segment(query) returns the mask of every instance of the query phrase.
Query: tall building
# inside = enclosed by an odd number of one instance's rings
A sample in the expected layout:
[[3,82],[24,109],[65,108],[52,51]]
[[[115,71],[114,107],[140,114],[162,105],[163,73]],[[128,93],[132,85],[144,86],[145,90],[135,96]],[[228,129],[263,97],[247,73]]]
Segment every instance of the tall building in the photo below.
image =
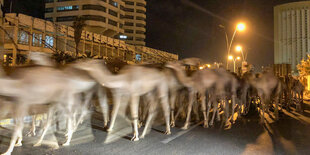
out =
[[274,64],[291,64],[291,70],[295,73],[297,73],[297,66],[301,61],[303,59],[307,58],[307,54],[310,54],[310,1],[304,1],[300,2],[296,2],[279,5],[274,7]]
[[137,45],[145,45],[144,38],[145,40],[145,29],[146,21],[145,23],[146,15],[145,16],[146,8],[146,4],[145,0],[130,0],[126,1],[120,0],[45,0],[45,19],[51,21],[62,24],[72,26],[74,19],[78,16],[83,17],[86,21],[86,25],[85,29],[90,32],[99,33],[111,37],[118,38],[125,41],[127,43]]
[[125,13],[125,18],[124,16],[125,23],[124,27],[125,35],[127,38],[127,43],[130,44],[145,46],[145,40],[144,42],[146,35],[145,37],[146,27],[146,1],[144,0],[126,0],[125,3],[125,9],[124,7]]

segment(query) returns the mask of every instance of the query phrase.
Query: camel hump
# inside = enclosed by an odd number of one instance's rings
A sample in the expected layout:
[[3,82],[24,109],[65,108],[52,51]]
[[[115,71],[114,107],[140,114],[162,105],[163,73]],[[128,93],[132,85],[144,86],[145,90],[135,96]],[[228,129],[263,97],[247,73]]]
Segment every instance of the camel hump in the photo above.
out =
[[50,57],[51,56],[47,53],[40,52],[36,52],[30,51],[29,54],[30,61],[31,60],[35,63],[33,64],[44,66],[55,66],[55,64],[54,63]]

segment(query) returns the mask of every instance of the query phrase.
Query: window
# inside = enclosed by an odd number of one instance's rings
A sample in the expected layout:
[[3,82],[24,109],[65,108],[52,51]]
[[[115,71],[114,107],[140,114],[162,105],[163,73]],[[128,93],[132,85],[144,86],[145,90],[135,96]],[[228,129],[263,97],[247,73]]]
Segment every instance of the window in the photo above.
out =
[[78,10],[79,8],[79,6],[77,5],[73,5],[75,6],[63,6],[57,7],[57,12],[68,11]]
[[125,29],[125,31],[123,32],[128,33],[133,33],[134,31],[129,29]]
[[33,33],[32,43],[33,45],[31,46],[41,47],[42,45],[42,34]]
[[120,5],[120,9],[123,10],[126,8],[122,5]]
[[127,36],[127,40],[133,40],[133,37],[131,36]]
[[100,1],[107,2],[106,0],[102,0]]
[[145,11],[138,9],[136,9],[136,13],[141,13],[145,14]]
[[145,32],[140,30],[136,30],[136,34],[144,34]]
[[115,7],[118,7],[118,3],[113,1],[114,0],[109,0],[109,4]]
[[137,2],[137,4],[135,5],[145,7],[145,4]]
[[143,20],[144,22],[145,18],[138,16],[136,16],[136,19],[139,20]]
[[53,0],[45,0],[45,3],[53,3],[55,1]]
[[134,24],[130,22],[125,22],[125,26],[134,26]]
[[45,38],[45,47],[48,48],[52,48],[54,45],[54,38],[51,36],[46,35]]
[[130,8],[124,8],[124,11],[130,12],[134,12],[134,9]]
[[144,41],[144,38],[135,37],[137,38],[134,40],[139,41]]
[[27,32],[22,30],[20,30],[18,36],[18,44],[22,44],[27,45],[29,44],[29,36]]
[[58,22],[72,21],[74,21],[76,17],[77,16],[65,16],[61,17],[57,17],[56,20]]
[[110,19],[108,20],[108,24],[115,26],[117,26],[117,22]]
[[102,16],[96,15],[83,15],[82,17],[86,20],[90,20],[97,21],[106,22],[106,18]]
[[134,2],[129,1],[125,1],[125,4],[128,5],[134,5]]
[[54,8],[45,8],[45,13],[49,13],[53,12]]
[[45,20],[53,22],[53,18],[51,17],[47,17],[49,18],[45,18]]
[[125,35],[120,35],[119,38],[122,39],[127,39],[127,36]]
[[140,54],[136,54],[135,60],[136,58],[137,61],[141,61],[142,60],[142,56]]
[[134,16],[126,15],[123,17],[129,19],[134,19]]
[[58,2],[62,2],[69,1],[76,1],[74,0],[58,0]]
[[117,17],[118,17],[117,12],[113,11],[114,10],[109,9],[109,14],[114,16]]
[[144,24],[136,23],[136,27],[145,27],[145,25]]
[[120,23],[119,26],[121,28],[123,28],[123,24]]
[[90,5],[83,5],[82,9],[85,10],[96,10],[106,12],[106,8],[103,6],[98,5],[94,5],[88,4]]

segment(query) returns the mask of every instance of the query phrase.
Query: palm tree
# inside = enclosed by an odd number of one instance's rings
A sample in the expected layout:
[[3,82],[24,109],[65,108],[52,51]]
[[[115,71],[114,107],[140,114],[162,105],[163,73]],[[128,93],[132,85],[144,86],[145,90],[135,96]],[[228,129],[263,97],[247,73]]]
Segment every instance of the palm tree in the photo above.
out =
[[80,42],[83,29],[85,26],[85,19],[79,16],[80,17],[77,17],[73,23],[73,26],[72,26],[74,29],[74,37],[76,48],[76,57],[78,57],[78,46]]

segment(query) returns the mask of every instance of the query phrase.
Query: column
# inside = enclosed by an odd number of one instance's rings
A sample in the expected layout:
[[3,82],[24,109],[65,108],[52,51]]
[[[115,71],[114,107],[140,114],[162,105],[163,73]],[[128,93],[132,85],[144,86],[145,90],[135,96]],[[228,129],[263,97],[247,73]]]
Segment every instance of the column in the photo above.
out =
[[292,10],[291,13],[292,11],[291,17],[292,15],[292,23],[291,21],[292,27],[292,59],[291,57],[292,61],[292,67],[291,66],[292,70],[294,68],[293,66],[296,66],[296,57],[297,43],[296,32],[297,34],[296,29],[296,10]]
[[287,28],[286,30],[287,25],[286,22],[287,24],[286,18],[287,20],[287,15],[285,11],[283,11],[282,14],[282,26],[283,42],[283,50],[281,51],[280,64],[285,63],[286,52],[287,48]]
[[306,35],[307,37],[306,32],[306,22],[305,9],[302,9],[301,12],[301,20],[302,24],[301,22],[302,27],[300,28],[302,28],[301,32],[302,42],[302,59],[306,59],[307,55],[306,57],[306,49],[307,51],[306,46],[307,48],[306,41]]
[[286,20],[287,19],[286,25],[287,23],[287,28],[286,26],[287,30],[286,32],[287,34],[287,44],[286,55],[286,59],[284,61],[285,64],[291,64],[292,60],[292,52],[291,54],[292,46],[292,30],[291,26],[292,28],[291,20],[292,22],[291,12],[290,10],[286,11],[287,15],[287,16]]

